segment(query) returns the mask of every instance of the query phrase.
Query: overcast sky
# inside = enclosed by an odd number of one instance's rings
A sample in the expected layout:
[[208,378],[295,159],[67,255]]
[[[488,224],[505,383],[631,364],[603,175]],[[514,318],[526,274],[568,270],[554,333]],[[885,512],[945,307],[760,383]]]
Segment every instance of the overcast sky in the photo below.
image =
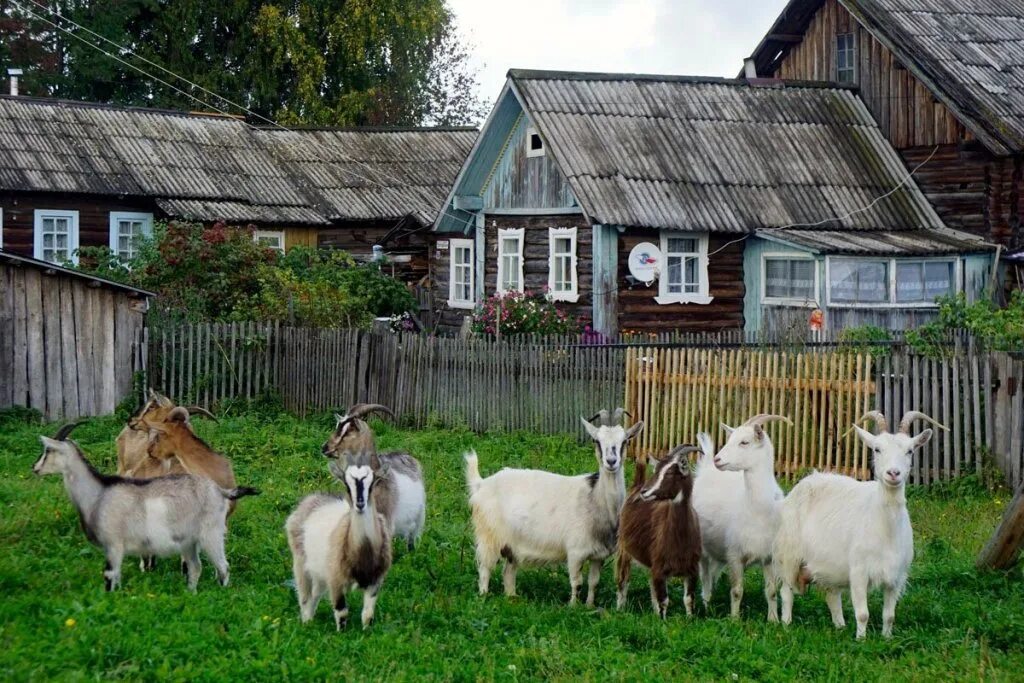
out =
[[725,76],[733,77],[742,69],[742,60],[753,50],[786,4],[786,0],[514,0],[508,3],[489,0],[448,0],[458,19],[461,32],[472,44],[481,84],[481,97],[492,103],[502,87],[508,68],[525,68]]

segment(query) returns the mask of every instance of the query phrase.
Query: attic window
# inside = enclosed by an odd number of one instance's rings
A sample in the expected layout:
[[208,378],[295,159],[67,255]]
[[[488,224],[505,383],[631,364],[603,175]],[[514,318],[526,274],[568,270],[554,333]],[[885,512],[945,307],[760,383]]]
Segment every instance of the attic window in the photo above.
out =
[[839,83],[855,83],[856,79],[856,56],[855,37],[853,33],[846,33],[836,35],[836,78]]
[[541,137],[535,128],[529,128],[527,131],[527,156],[532,157],[545,156],[545,149],[543,141]]

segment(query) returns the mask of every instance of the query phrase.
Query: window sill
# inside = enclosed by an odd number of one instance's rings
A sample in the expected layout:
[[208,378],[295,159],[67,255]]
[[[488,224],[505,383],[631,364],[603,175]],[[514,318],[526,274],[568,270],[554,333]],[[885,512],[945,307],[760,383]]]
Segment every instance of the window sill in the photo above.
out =
[[761,301],[762,305],[782,307],[793,307],[814,309],[820,307],[818,303],[804,299],[792,299],[770,298],[766,298]]
[[549,293],[549,298],[551,302],[577,303],[580,297],[579,293],[566,293]]
[[453,300],[449,299],[447,303],[448,308],[456,309],[473,310],[475,307],[475,302]]
[[705,305],[711,303],[714,297],[708,295],[690,294],[685,295],[663,295],[654,297],[654,299],[659,305],[680,304],[692,304]]

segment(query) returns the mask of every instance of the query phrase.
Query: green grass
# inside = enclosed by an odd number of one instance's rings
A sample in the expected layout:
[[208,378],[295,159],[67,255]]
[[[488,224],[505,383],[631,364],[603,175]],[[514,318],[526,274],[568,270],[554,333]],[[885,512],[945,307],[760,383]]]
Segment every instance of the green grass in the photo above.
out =
[[[880,638],[880,595],[871,597],[872,621],[867,642],[855,642],[848,602],[846,631],[834,632],[820,594],[798,599],[792,628],[766,624],[759,572],[748,573],[742,621],[729,621],[726,581],[719,581],[710,616],[683,617],[678,584],[673,584],[669,619],[663,623],[650,614],[645,571],[635,571],[629,608],[622,614],[608,608],[615,602],[610,563],[606,566],[595,609],[567,607],[568,585],[564,566],[522,570],[519,599],[501,596],[497,571],[489,598],[478,598],[460,453],[475,446],[485,475],[507,464],[581,474],[594,466],[591,451],[566,439],[519,434],[478,435],[453,430],[401,431],[379,423],[381,448],[406,448],[421,458],[427,474],[429,519],[421,547],[409,554],[400,549],[377,606],[377,622],[365,632],[354,621],[344,633],[337,633],[325,602],[314,623],[300,625],[290,579],[290,558],[282,527],[286,515],[306,492],[335,488],[317,449],[332,425],[327,416],[302,421],[286,416],[247,415],[215,423],[196,421],[199,433],[232,459],[240,483],[261,487],[264,495],[241,501],[227,537],[232,585],[220,588],[207,562],[197,596],[188,593],[174,560],[163,560],[152,574],[140,574],[135,562],[125,564],[122,591],[103,592],[102,555],[85,540],[59,478],[36,479],[29,469],[41,451],[36,435],[54,430],[8,421],[0,430],[0,680],[72,680],[106,678],[193,680],[338,679],[728,679],[1018,679],[1024,674],[1024,588],[1020,573],[977,575],[972,559],[1000,517],[1007,495],[986,493],[970,480],[910,495],[917,550],[908,592],[898,607],[894,639]],[[98,467],[113,472],[117,421],[104,418],[79,427],[76,438]]]

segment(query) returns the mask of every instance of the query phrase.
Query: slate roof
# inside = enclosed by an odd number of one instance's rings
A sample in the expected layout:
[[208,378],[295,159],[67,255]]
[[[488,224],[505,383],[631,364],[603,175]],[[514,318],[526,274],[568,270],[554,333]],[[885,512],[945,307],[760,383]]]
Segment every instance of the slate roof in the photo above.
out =
[[906,169],[854,91],[842,87],[803,83],[778,83],[770,87],[757,87],[740,80],[621,74],[600,74],[511,70],[508,79],[571,186],[579,204],[594,223],[736,233],[812,223],[831,230],[907,230],[942,227],[942,223],[913,181],[904,183]]
[[[1019,0],[837,0],[881,43],[894,53],[901,63],[933,92],[991,152],[1004,155],[1024,152],[1024,3]],[[792,0],[753,54],[760,74],[774,73],[775,66],[793,44],[787,36],[802,34],[823,0]]]
[[768,239],[803,247],[817,253],[830,254],[911,256],[918,255],[945,255],[993,252],[996,247],[973,235],[948,229],[908,232],[804,230],[790,230],[766,231],[758,235]]
[[0,96],[0,190],[73,193],[154,198],[168,215],[190,219],[326,225],[336,218],[393,219],[413,214],[424,224],[431,221],[443,202],[443,193],[431,189],[436,183],[449,187],[476,135],[471,129],[387,129],[281,132],[256,129],[238,118],[64,101]]

